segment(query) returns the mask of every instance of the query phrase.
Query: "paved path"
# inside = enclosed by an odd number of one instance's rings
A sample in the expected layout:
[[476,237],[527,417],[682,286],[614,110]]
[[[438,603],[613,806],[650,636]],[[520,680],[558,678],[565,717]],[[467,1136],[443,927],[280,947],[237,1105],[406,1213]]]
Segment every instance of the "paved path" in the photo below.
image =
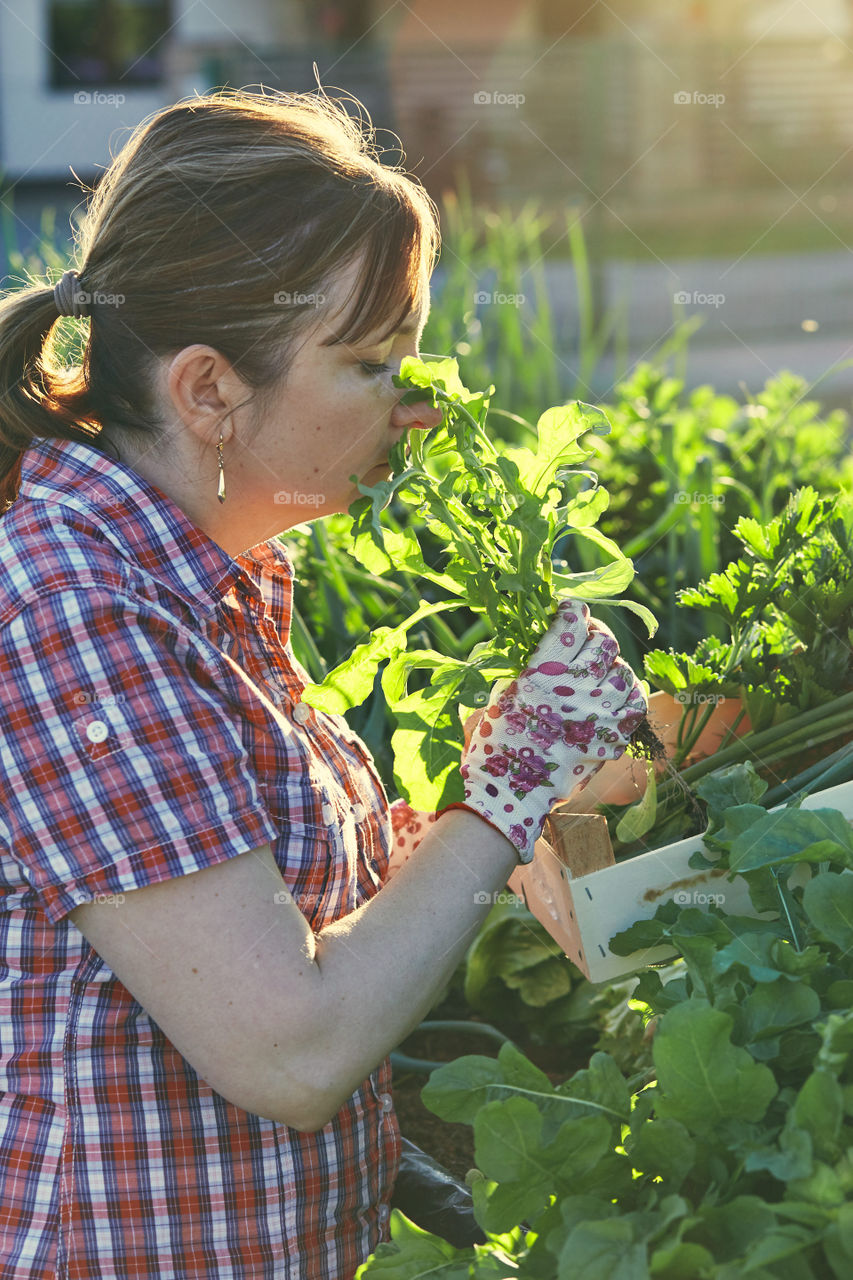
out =
[[[853,396],[853,368],[834,367],[853,358],[853,253],[841,248],[835,251],[781,255],[748,254],[742,258],[674,259],[669,262],[610,261],[601,268],[602,309],[616,308],[622,313],[631,361],[648,358],[679,318],[700,317],[703,323],[688,340],[687,385],[692,387],[708,382],[721,391],[741,396],[743,383],[755,393],[774,372],[787,368],[815,384],[815,395],[829,404],[850,407]],[[574,368],[579,318],[573,267],[567,263],[550,263],[546,272],[549,300],[555,323],[555,348],[569,366]],[[602,395],[612,386],[616,359],[610,357],[602,361],[593,379],[594,392]],[[529,299],[535,296],[535,286],[526,274],[512,288]],[[486,275],[478,283],[484,293],[491,293],[496,283]]]

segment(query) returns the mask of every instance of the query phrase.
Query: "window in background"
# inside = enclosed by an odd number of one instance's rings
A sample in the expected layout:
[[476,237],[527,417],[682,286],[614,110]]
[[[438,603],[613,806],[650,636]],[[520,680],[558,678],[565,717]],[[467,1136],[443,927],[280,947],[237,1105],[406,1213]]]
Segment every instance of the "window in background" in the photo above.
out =
[[51,88],[82,87],[134,87],[161,83],[164,77],[162,40],[172,24],[170,0],[49,0],[48,10]]

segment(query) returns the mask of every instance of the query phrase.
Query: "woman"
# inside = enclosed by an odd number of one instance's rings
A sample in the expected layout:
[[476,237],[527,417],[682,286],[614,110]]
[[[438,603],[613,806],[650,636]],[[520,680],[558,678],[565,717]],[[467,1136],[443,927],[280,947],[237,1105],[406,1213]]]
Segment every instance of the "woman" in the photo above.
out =
[[[392,831],[388,801],[370,755],[342,717],[319,714],[299,699],[307,677],[289,645],[292,563],[275,535],[311,517],[344,510],[359,496],[355,478],[379,474],[402,431],[435,426],[440,415],[425,403],[404,405],[390,377],[418,346],[438,239],[433,207],[415,181],[378,163],[369,135],[325,97],[222,92],[165,108],[138,127],[101,179],[81,236],[79,273],[19,291],[0,303],[0,498],[0,679],[2,686],[0,985],[0,1277],[349,1279],[386,1233],[400,1149],[388,1056],[433,1006],[486,915],[483,894],[503,887],[519,859],[529,861],[550,804],[623,750],[645,703],[611,636],[582,606],[563,605],[525,674],[492,698],[463,763],[465,802],[440,815],[388,884]],[[83,366],[58,369],[51,342],[59,314],[89,317]],[[559,707],[558,730],[544,740],[539,716]],[[535,753],[545,771],[535,786],[528,764]],[[489,758],[500,743],[504,774]]]

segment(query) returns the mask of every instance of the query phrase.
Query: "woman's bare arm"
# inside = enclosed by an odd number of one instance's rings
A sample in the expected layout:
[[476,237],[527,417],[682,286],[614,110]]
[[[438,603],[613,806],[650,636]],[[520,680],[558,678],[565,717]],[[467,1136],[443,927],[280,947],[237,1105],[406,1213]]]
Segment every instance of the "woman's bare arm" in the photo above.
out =
[[70,919],[203,1079],[236,1106],[307,1132],[323,1127],[371,1071],[424,1017],[444,988],[490,908],[493,890],[503,887],[517,862],[514,846],[479,817],[455,809],[434,822],[415,853],[378,895],[316,936],[287,891],[268,844],[210,867],[124,894],[120,902],[96,901],[73,909]]
[[330,1015],[329,1030],[337,1050],[327,1061],[321,1078],[331,1117],[375,1065],[419,1024],[446,986],[493,905],[493,892],[503,888],[519,860],[514,845],[486,822],[467,810],[451,810],[435,820],[411,857],[377,896],[318,933],[316,959],[322,978],[324,1006]]

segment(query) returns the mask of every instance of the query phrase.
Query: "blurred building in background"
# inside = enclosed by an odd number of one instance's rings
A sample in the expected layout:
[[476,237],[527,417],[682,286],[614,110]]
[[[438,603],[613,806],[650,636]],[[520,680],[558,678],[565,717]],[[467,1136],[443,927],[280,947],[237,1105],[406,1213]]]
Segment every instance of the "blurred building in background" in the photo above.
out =
[[400,134],[408,162],[436,196],[465,176],[482,198],[594,201],[606,191],[607,209],[655,215],[699,201],[721,209],[727,200],[778,196],[781,169],[788,183],[813,180],[844,188],[850,165],[826,172],[853,141],[853,57],[850,0],[691,0],[680,6],[662,0],[413,0],[390,4],[383,0],[215,0],[9,0],[0,7],[0,167],[7,181],[18,183],[95,177],[124,130],[164,103],[223,84],[303,90],[315,88],[314,62],[323,85],[351,92],[362,100],[377,123]]
[[[56,207],[60,225],[86,202],[75,177],[93,185],[134,125],[165,104],[221,86],[307,91],[353,94],[365,105],[393,162],[400,156],[436,199],[464,185],[480,203],[507,208],[535,198],[554,219],[554,243],[564,242],[567,210],[582,216],[600,297],[627,294],[638,338],[666,327],[674,296],[727,296],[726,314],[713,317],[720,340],[733,327],[741,337],[790,322],[787,299],[803,298],[804,316],[832,317],[839,333],[849,328],[850,229],[853,212],[853,0],[539,0],[240,0],[4,0],[0,11],[0,285],[11,256],[38,235],[41,210]],[[735,299],[735,278],[705,265],[722,252],[754,263],[769,250],[789,255],[753,278],[741,268],[742,304]],[[728,228],[736,228],[744,253],[732,253]],[[806,260],[815,247],[825,254],[822,268]],[[689,257],[696,265],[692,274],[671,265]]]

